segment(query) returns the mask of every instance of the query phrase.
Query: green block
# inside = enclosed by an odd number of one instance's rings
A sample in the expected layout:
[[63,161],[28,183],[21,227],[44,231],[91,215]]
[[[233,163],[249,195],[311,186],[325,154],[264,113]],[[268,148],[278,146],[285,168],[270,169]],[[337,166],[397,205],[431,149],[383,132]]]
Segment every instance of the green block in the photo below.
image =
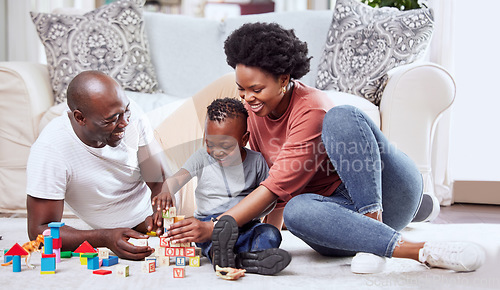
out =
[[93,258],[99,255],[97,254],[99,253],[84,253],[80,256],[86,258]]
[[73,252],[70,254],[74,257],[80,257],[80,253],[77,253]]
[[72,256],[72,252],[70,251],[63,251],[60,253],[60,257],[63,258],[71,258]]
[[162,213],[162,217],[165,218],[170,218],[169,212],[167,209],[166,211]]

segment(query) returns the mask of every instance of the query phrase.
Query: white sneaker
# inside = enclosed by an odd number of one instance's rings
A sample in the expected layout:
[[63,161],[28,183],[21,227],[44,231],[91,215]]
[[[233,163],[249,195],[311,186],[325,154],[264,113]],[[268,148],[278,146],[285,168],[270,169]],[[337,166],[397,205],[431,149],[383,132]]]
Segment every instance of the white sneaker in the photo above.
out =
[[477,269],[484,263],[485,257],[485,250],[476,244],[467,242],[426,242],[423,248],[419,250],[419,261],[431,267],[436,267],[450,269],[461,272],[473,271]]
[[351,272],[358,274],[373,274],[382,272],[384,270],[386,262],[386,258],[384,257],[378,256],[374,254],[360,252],[355,255],[352,260],[351,265]]

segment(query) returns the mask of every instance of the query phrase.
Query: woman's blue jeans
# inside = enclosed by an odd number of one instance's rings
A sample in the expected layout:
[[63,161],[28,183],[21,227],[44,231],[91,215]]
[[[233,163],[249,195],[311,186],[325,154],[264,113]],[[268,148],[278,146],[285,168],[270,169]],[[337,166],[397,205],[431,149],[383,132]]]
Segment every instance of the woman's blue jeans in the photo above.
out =
[[[322,138],[326,151],[342,182],[333,194],[327,197],[316,194],[301,194],[289,200],[284,210],[284,221],[289,231],[303,240],[315,250],[321,254],[329,256],[350,256],[358,252],[366,252],[390,258],[401,237],[400,231],[412,221],[420,205],[423,189],[422,177],[413,161],[406,155],[391,144],[375,124],[360,110],[352,106],[338,106],[331,109],[324,117],[322,133]],[[363,215],[383,209],[382,223]]]
[[[282,238],[280,231],[273,225],[262,223],[256,219],[239,228],[239,234],[238,239],[234,247],[234,250],[236,254],[243,252],[253,252],[262,251],[271,248],[279,248]],[[201,248],[202,254],[208,258],[212,262],[210,254],[210,250],[212,246],[212,241],[201,243],[196,243],[196,246]],[[208,221],[220,215],[219,213],[218,215],[213,215],[200,219],[202,221]]]

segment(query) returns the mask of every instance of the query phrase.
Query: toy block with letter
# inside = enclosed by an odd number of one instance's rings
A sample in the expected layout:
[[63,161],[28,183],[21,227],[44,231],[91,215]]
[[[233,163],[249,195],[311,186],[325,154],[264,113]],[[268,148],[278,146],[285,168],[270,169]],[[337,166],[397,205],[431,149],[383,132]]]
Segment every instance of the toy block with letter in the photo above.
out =
[[170,257],[174,257],[175,255],[175,249],[177,248],[168,247],[166,248],[165,249],[165,256]]
[[98,252],[98,257],[101,259],[107,259],[109,258],[109,254],[110,250],[108,248],[104,247],[99,247],[97,248]]
[[192,267],[199,267],[200,265],[200,256],[196,256],[194,257],[189,257],[189,266]]
[[155,262],[153,261],[143,261],[142,264],[142,272],[146,273],[150,273],[155,272]]
[[157,258],[158,257],[152,256],[148,257],[147,258],[146,256],[145,261],[153,261],[155,263],[155,267],[158,267],[159,266],[159,262]]
[[159,246],[162,247],[168,247],[170,246],[170,242],[169,242],[167,237],[162,237],[164,236],[160,237],[160,242]]
[[176,257],[176,266],[180,266],[184,267],[185,265],[185,258],[183,257]]
[[166,266],[170,266],[170,257],[162,256],[158,258],[159,262],[159,266],[161,267]]
[[129,266],[127,265],[118,265],[116,269],[117,271],[115,272],[119,275],[124,277],[128,277],[129,275]]
[[128,242],[134,245],[135,246],[148,246],[148,239],[143,239],[129,238]]
[[185,256],[188,257],[194,257],[196,256],[195,249],[194,247],[186,247],[185,250]]
[[184,278],[185,276],[185,268],[183,267],[174,267],[173,270],[173,278]]

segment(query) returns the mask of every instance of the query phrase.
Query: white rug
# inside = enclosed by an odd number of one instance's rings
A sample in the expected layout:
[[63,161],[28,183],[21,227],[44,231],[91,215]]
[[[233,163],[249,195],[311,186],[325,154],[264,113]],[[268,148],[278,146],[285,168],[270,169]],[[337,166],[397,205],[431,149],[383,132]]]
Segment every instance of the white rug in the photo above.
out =
[[[217,277],[207,259],[202,257],[200,268],[186,267],[186,278],[174,280],[172,266],[157,268],[156,272],[148,274],[141,272],[141,262],[120,259],[119,264],[130,265],[130,276],[126,278],[115,275],[116,266],[102,268],[114,271],[109,276],[92,275],[92,271],[81,265],[78,258],[64,259],[58,264],[55,275],[40,275],[40,254],[34,254],[31,263],[39,267],[33,270],[27,268],[22,260],[22,270],[19,274],[12,271],[12,266],[0,267],[0,289],[120,289],[159,289],[163,288],[174,289],[240,289],[363,289],[500,289],[500,224],[435,224],[423,223],[410,225],[404,232],[404,236],[413,241],[436,240],[462,240],[473,241],[481,245],[487,250],[488,255],[487,263],[480,269],[471,273],[455,273],[451,271],[439,269],[428,269],[415,261],[403,259],[389,259],[384,273],[369,275],[355,275],[350,272],[350,258],[335,258],[323,257],[316,253],[300,240],[284,230],[282,248],[292,253],[292,262],[284,271],[274,276],[265,276],[249,274],[237,281],[226,281]],[[1,218],[0,223],[0,249],[8,249],[16,243],[23,244],[27,239],[25,218]],[[66,224],[82,229],[87,227],[79,219],[63,219]],[[158,243],[158,238],[152,238],[150,244]]]

